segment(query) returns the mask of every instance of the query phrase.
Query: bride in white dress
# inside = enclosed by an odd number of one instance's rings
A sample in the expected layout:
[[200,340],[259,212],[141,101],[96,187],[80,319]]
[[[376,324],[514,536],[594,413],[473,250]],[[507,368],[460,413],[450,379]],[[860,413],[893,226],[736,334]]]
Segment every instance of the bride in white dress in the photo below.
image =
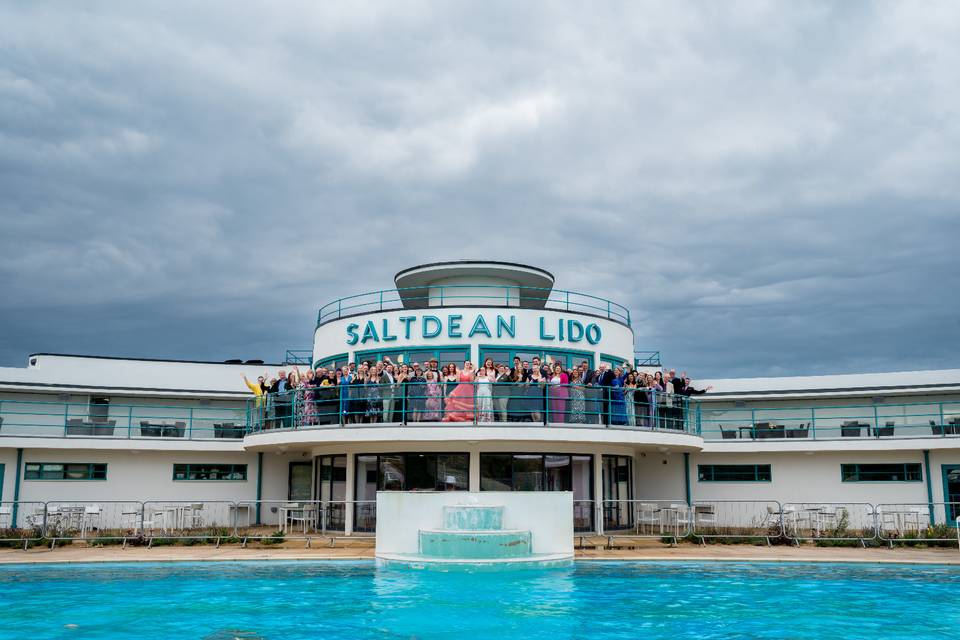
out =
[[488,423],[494,421],[493,408],[492,385],[496,378],[496,372],[494,368],[485,367],[479,371],[475,379],[476,385],[477,421]]

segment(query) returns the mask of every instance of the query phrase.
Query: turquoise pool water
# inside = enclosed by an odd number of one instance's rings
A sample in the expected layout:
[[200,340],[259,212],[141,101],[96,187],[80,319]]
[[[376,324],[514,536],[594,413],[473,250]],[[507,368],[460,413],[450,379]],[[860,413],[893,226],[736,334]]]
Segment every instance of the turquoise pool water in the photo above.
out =
[[486,573],[444,572],[376,568],[371,562],[219,563],[0,566],[0,638],[142,639],[309,638],[313,639],[366,638],[442,639],[487,638],[559,639],[666,638],[801,638],[888,639],[957,638],[960,631],[960,568],[939,566],[580,562],[569,568]]

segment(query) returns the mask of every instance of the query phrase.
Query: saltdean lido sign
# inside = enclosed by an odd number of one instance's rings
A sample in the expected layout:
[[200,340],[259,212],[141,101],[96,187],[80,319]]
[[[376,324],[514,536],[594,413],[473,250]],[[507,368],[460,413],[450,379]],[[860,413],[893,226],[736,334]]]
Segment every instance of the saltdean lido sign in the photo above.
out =
[[[346,325],[346,344],[351,345],[396,341],[400,335],[406,340],[420,338],[428,340],[442,337],[457,338],[481,336],[492,339],[511,339],[516,337],[517,320],[515,315],[504,316],[499,314],[494,319],[481,313],[465,322],[463,314],[448,314],[444,318],[436,315],[408,316],[397,317],[395,321],[385,318]],[[543,341],[555,341],[572,343],[585,342],[596,346],[602,339],[601,326],[592,322],[585,324],[575,319],[558,318],[551,320],[539,315],[538,321],[539,339]]]

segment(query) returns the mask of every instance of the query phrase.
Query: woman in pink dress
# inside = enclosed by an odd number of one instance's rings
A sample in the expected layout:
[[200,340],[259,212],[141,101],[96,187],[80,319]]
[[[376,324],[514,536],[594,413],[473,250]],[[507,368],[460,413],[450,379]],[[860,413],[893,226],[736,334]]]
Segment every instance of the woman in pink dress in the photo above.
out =
[[463,369],[458,376],[459,383],[449,395],[446,401],[445,414],[443,418],[443,422],[472,422],[474,418],[474,391],[473,382],[474,374],[472,362],[466,361]]
[[549,397],[549,409],[548,422],[561,423],[566,422],[566,408],[569,391],[569,378],[559,363],[553,364],[553,374],[549,381],[550,385],[548,389]]

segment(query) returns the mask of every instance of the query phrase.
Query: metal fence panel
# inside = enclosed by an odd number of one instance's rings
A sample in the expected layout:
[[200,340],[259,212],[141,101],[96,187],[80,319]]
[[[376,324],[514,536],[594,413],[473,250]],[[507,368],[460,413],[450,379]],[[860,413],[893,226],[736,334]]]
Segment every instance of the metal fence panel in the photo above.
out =
[[886,503],[877,505],[877,531],[880,539],[889,542],[952,542],[957,540],[958,532],[954,530],[960,513],[960,503],[938,503]]
[[45,504],[44,533],[46,538],[91,540],[99,538],[105,539],[124,538],[138,535],[142,532],[143,514],[143,503],[136,501],[50,501]]
[[603,532],[610,537],[681,538],[687,536],[691,530],[692,508],[682,499],[673,500],[610,500],[602,502],[603,522]]
[[693,528],[692,533],[696,538],[777,538],[784,535],[783,510],[780,502],[774,500],[758,501],[715,500],[717,501],[697,501],[693,504],[691,522]]
[[876,529],[875,506],[869,503],[812,503],[784,503],[782,515],[786,536],[797,541],[806,540],[861,540],[874,539],[877,535]]

